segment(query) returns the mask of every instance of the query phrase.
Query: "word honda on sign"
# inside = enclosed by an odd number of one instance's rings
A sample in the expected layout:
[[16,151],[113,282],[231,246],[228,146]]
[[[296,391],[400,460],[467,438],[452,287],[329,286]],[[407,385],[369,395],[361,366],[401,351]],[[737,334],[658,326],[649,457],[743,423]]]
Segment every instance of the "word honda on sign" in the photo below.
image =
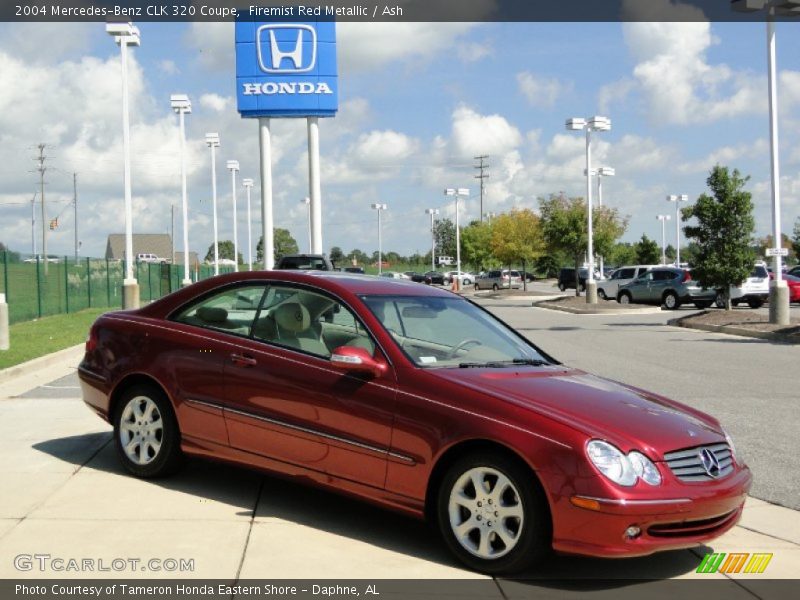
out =
[[334,21],[292,22],[260,22],[237,20],[236,25],[236,78],[238,111],[245,117],[281,117],[334,116],[338,108],[338,81],[336,57],[335,26]]

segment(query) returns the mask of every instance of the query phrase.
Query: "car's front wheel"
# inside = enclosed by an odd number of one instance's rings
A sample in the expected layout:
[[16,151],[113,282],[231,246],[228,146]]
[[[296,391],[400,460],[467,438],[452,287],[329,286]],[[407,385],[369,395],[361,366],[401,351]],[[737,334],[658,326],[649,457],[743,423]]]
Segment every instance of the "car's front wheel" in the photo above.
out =
[[715,297],[714,303],[716,307],[720,309],[724,309],[725,307],[725,297],[722,291],[718,291]]
[[170,402],[160,389],[150,385],[136,385],[128,389],[123,393],[114,416],[114,436],[117,453],[125,469],[139,477],[157,477],[172,473],[180,466],[182,455],[180,448],[180,436],[177,423]]
[[559,282],[561,283],[558,283],[558,289],[562,292],[564,292],[566,288],[564,284],[564,283]]
[[752,309],[757,309],[762,307],[764,303],[763,299],[757,298],[752,298],[747,301],[748,306]]
[[479,283],[478,285],[477,282],[474,286],[475,291],[479,291],[480,289]]
[[501,574],[518,572],[534,564],[546,554],[550,546],[551,531],[549,510],[543,493],[531,473],[522,465],[501,454],[484,453],[465,456],[455,462],[445,475],[439,489],[437,509],[439,528],[448,547],[461,561],[472,569],[491,574]]
[[630,293],[626,292],[621,292],[623,293],[620,293],[617,299],[618,303],[623,304],[629,304],[633,301],[632,300]]
[[608,299],[604,289],[602,289],[602,288],[598,290],[598,294],[599,298],[603,300],[607,300]]

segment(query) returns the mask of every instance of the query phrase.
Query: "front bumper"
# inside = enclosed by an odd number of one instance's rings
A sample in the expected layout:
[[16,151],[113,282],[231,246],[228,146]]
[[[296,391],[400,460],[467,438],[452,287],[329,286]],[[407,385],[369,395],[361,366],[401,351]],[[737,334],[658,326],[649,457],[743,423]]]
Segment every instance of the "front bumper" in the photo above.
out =
[[[603,497],[593,497],[599,507],[592,509],[575,506],[570,499],[562,497],[553,508],[553,547],[557,552],[613,558],[641,556],[660,551],[695,547],[718,537],[732,528],[739,521],[747,494],[752,482],[752,475],[745,465],[723,480],[711,483],[687,483],[668,486],[662,498],[634,499]],[[637,527],[641,533],[635,537],[628,537],[625,532],[630,527]]]

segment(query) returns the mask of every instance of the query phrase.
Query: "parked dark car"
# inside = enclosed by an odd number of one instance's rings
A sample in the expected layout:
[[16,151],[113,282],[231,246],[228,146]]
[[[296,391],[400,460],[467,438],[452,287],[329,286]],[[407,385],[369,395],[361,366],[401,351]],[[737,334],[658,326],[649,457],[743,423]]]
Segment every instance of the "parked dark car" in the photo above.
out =
[[[453,554],[470,568],[492,574],[519,572],[554,551],[604,557],[642,556],[658,551],[708,545],[739,522],[752,476],[717,419],[687,405],[563,365],[481,307],[447,291],[402,281],[334,273],[272,270],[230,274],[198,282],[137,310],[105,313],[92,325],[78,372],[85,404],[113,426],[113,446],[125,470],[144,479],[176,472],[186,454],[258,469],[374,503],[435,524]],[[304,519],[312,516],[300,500],[294,508]],[[267,487],[280,488],[276,478]]]
[[334,266],[325,254],[296,254],[294,255],[286,255],[281,258],[275,268],[279,270],[295,269],[308,270],[319,270],[334,271]]
[[343,266],[342,271],[350,273],[363,274],[365,274],[365,271],[363,267],[353,266],[347,266],[349,267],[344,267]]
[[[576,289],[576,283],[575,268],[563,268],[559,270],[558,281],[558,287],[560,291],[564,291],[567,289]],[[578,285],[580,291],[585,291],[586,282],[588,278],[588,269],[580,267],[578,275]]]
[[425,274],[413,271],[408,271],[403,274],[408,276],[413,282],[420,283],[426,283],[426,278]]
[[617,301],[623,304],[634,303],[657,304],[662,305],[671,310],[679,308],[682,303],[694,303],[696,307],[701,309],[708,308],[714,302],[716,295],[716,290],[703,288],[693,278],[688,270],[672,267],[658,267],[649,270],[632,281],[619,287],[617,294]]
[[430,284],[440,285],[444,285],[444,273],[436,271],[429,271],[424,274],[425,279],[425,283]]

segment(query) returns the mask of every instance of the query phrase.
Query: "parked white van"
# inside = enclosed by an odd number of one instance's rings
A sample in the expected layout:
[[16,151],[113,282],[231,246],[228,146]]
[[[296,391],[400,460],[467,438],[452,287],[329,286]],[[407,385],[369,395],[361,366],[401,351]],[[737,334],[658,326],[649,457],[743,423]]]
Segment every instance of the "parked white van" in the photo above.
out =
[[633,265],[631,266],[623,266],[616,269],[608,279],[597,281],[598,291],[597,289],[598,297],[604,300],[615,300],[620,286],[630,282],[647,271],[660,265]]

